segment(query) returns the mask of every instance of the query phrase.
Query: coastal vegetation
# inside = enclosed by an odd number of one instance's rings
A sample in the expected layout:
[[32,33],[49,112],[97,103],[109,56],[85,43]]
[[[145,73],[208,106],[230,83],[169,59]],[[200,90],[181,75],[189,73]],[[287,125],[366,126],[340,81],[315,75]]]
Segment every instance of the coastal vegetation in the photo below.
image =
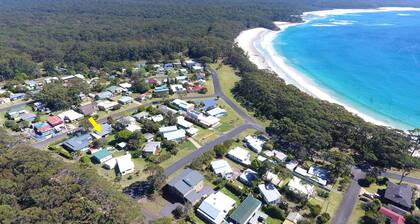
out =
[[3,129],[0,129],[0,140],[0,174],[2,178],[0,186],[0,223],[7,223],[123,223],[142,222],[140,210],[136,202],[119,192],[109,183],[97,176],[95,171],[88,168],[65,163],[53,157],[50,153],[33,148],[29,146],[18,145],[18,142]]

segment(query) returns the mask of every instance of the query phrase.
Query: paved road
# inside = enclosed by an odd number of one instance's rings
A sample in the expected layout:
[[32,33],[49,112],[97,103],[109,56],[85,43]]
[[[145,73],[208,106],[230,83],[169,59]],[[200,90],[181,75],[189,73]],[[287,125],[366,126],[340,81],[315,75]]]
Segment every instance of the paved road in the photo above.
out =
[[351,215],[353,209],[358,199],[358,196],[361,189],[360,185],[358,184],[358,180],[364,178],[365,174],[363,171],[357,168],[352,168],[352,173],[354,177],[353,178],[351,184],[348,189],[345,193],[342,200],[340,205],[334,217],[333,216],[332,224],[346,224]]
[[[420,179],[412,177],[407,176],[403,178],[403,182],[405,182],[413,184],[420,185]],[[382,174],[383,176],[388,178],[400,180],[401,176],[401,175],[394,173],[387,172],[383,172]]]
[[15,104],[11,105],[6,107],[0,108],[0,112],[4,112],[8,111],[13,108],[19,107],[23,105],[27,105],[35,101],[31,100],[29,101],[22,102]]

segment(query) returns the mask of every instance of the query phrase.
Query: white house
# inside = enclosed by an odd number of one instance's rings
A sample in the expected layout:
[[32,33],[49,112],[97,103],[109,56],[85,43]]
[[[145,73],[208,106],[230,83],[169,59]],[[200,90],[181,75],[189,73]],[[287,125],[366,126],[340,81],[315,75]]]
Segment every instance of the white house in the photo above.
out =
[[301,179],[297,177],[292,177],[294,178],[290,181],[289,182],[287,186],[289,190],[290,190],[298,194],[300,194],[306,196],[308,199],[314,192],[314,186],[309,184],[305,182]]
[[228,157],[233,160],[237,162],[245,165],[249,165],[251,164],[250,157],[250,152],[240,147],[237,147],[229,151],[227,157]]
[[177,130],[179,129],[175,126],[167,126],[159,128],[159,133],[163,135],[164,134],[170,132],[172,132]]
[[180,116],[178,116],[177,119],[177,125],[182,128],[184,129],[188,129],[194,126],[193,125],[192,123],[185,120],[184,117]]
[[63,120],[68,122],[72,122],[83,118],[84,116],[85,115],[75,112],[77,111],[72,110],[68,110],[68,111],[63,112],[58,115],[58,117],[59,117]]
[[182,85],[178,84],[172,84],[174,85],[170,85],[170,87],[173,93],[181,93],[186,91],[186,90]]
[[161,142],[160,142],[150,141],[152,142],[148,142],[144,145],[143,150],[143,152],[146,153],[155,155],[159,154],[159,153],[161,146]]
[[280,192],[276,189],[275,185],[269,183],[267,184],[262,184],[258,185],[259,190],[263,196],[264,200],[267,204],[276,204],[280,202],[281,196]]
[[106,169],[110,170],[115,168],[117,162],[115,158],[112,158],[108,160],[103,163],[103,167]]
[[128,131],[133,132],[140,130],[141,130],[141,129],[140,125],[139,125],[135,123],[131,123],[133,124],[129,124],[126,128]]
[[97,106],[100,110],[104,111],[113,109],[113,108],[119,104],[118,102],[112,101],[105,100],[101,101],[98,101]]
[[232,178],[233,172],[233,171],[229,164],[226,160],[220,159],[221,160],[216,160],[211,162],[211,166],[215,174],[228,179]]
[[184,111],[190,111],[194,110],[194,104],[192,104],[180,99],[176,99],[172,101],[173,104],[181,110]]
[[280,178],[275,174],[269,171],[267,171],[264,175],[264,180],[267,181],[268,181],[273,184],[277,186],[282,182]]
[[212,116],[205,116],[201,113],[197,111],[189,111],[191,112],[187,112],[186,117],[187,119],[197,123],[202,126],[206,128],[214,127],[220,124],[220,119]]
[[248,147],[253,151],[257,153],[260,153],[265,142],[264,140],[258,137],[252,136],[246,136],[245,139],[244,139]]
[[186,131],[188,135],[189,136],[193,136],[198,133],[198,129],[194,127],[192,127],[186,130]]
[[234,200],[220,191],[210,195],[202,202],[197,210],[198,214],[210,223],[215,224],[221,224],[224,220],[228,213],[235,205],[235,200]]
[[226,110],[222,109],[218,107],[215,108],[210,110],[206,112],[207,115],[216,117],[220,117],[226,115]]
[[310,176],[307,172],[307,170],[302,168],[299,166],[297,166],[294,171],[295,173],[300,175],[304,177],[310,177]]
[[118,173],[122,175],[125,175],[134,172],[134,164],[131,159],[131,154],[128,153],[128,154],[116,158],[116,161],[118,169]]
[[121,104],[124,105],[129,104],[133,102],[133,98],[129,96],[123,96],[117,101]]
[[180,129],[175,131],[169,132],[167,132],[163,134],[163,137],[169,141],[174,141],[179,142],[186,138],[186,131],[182,129]]
[[257,177],[257,172],[252,170],[253,169],[247,169],[239,176],[239,180],[243,183],[247,185],[251,185],[252,181]]
[[274,156],[276,158],[281,162],[285,162],[287,158],[287,155],[282,152],[277,150],[273,150]]
[[151,116],[150,119],[151,120],[156,123],[156,122],[160,122],[163,121],[164,117],[163,119],[163,115],[159,114],[157,115]]

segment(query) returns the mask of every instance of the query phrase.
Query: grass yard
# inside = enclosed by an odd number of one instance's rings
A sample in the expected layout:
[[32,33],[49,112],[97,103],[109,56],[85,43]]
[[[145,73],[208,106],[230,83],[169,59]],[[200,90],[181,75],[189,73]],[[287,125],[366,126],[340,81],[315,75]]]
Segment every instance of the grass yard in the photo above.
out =
[[372,194],[378,193],[376,192],[380,189],[386,189],[386,185],[382,185],[382,186],[375,183],[371,184],[368,188],[363,188],[367,191]]
[[[231,91],[235,86],[235,85],[238,81],[239,83],[240,77],[236,75],[234,69],[229,66],[221,64],[211,64],[210,67],[212,67],[218,74],[218,78],[219,78],[222,91],[226,96],[238,105],[241,109],[242,110],[247,113],[252,117],[254,117],[254,113],[250,112],[243,107],[241,105],[234,97]],[[270,122],[267,120],[256,119],[257,122],[264,127],[268,126]]]
[[194,145],[189,141],[184,141],[184,142],[177,146],[179,150],[178,153],[167,160],[164,161],[160,163],[160,166],[164,168],[164,169],[175,163],[177,161],[191,153],[196,149]]
[[268,217],[266,221],[267,224],[276,224],[283,223],[283,221],[279,219],[271,218],[273,217]]
[[155,214],[155,215],[159,215],[159,213],[164,206],[165,206],[167,202],[162,196],[157,194],[153,200],[147,199],[140,200],[140,202],[139,202],[142,206],[142,207]]
[[223,188],[219,191],[221,191],[226,195],[233,199],[234,200],[235,200],[237,207],[241,202],[240,198],[236,195],[232,193],[232,192],[225,188]]
[[352,211],[351,215],[347,223],[348,224],[354,224],[358,223],[361,217],[363,217],[365,212],[364,211],[361,206],[362,206],[362,202],[359,200],[357,200],[356,204]]

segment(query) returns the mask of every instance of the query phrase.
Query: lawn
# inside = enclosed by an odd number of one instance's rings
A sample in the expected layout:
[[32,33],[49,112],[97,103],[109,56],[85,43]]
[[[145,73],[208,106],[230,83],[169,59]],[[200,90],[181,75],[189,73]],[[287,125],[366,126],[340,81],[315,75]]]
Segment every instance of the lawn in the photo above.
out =
[[161,163],[160,164],[161,167],[166,168],[173,164],[177,161],[181,159],[191,153],[196,149],[194,145],[189,141],[184,141],[184,142],[177,146],[179,150],[178,153],[167,160],[166,160]]
[[386,185],[382,185],[382,186],[375,183],[371,184],[368,188],[363,188],[367,191],[372,194],[378,193],[376,192],[380,189],[386,189]]
[[279,219],[271,218],[273,217],[268,217],[266,221],[267,224],[276,224],[283,223],[283,221]]
[[232,193],[232,192],[225,188],[222,188],[220,191],[224,193],[224,194],[228,196],[234,200],[235,200],[237,206],[238,205],[242,202],[241,201],[240,198],[236,195]]
[[362,206],[362,202],[359,200],[357,200],[356,204],[352,211],[351,215],[347,223],[350,224],[355,224],[359,222],[360,218],[364,216],[364,211],[361,206]]
[[[239,83],[240,77],[236,75],[234,70],[229,66],[221,64],[211,64],[210,67],[212,67],[218,74],[218,78],[219,78],[222,91],[225,95],[239,106],[239,108],[248,114],[252,117],[254,117],[254,114],[250,112],[243,107],[241,105],[234,97],[231,91],[235,86],[235,85],[238,81]],[[268,126],[270,122],[268,120],[256,119],[257,122],[264,127]]]

